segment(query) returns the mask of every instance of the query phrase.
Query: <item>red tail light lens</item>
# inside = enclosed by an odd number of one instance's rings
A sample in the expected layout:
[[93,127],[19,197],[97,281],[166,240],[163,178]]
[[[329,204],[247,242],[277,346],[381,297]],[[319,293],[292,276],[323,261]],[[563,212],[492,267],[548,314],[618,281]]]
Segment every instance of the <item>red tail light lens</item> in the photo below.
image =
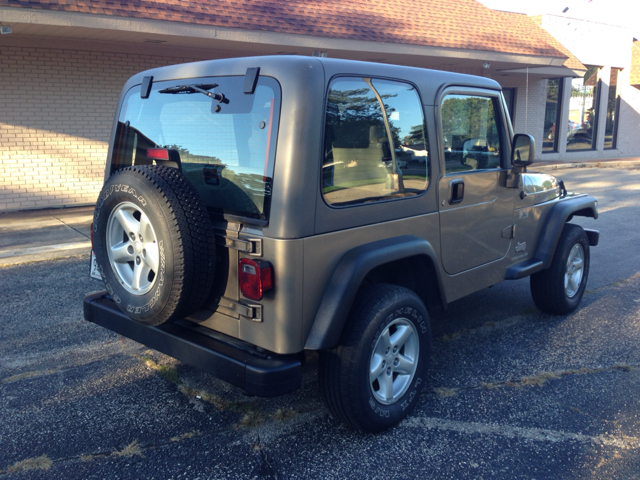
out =
[[169,151],[166,149],[148,149],[147,152],[147,156],[149,159],[158,160],[164,160],[168,161],[169,159]]
[[270,262],[258,261],[247,258],[244,258],[239,261],[239,280],[241,292],[244,297],[253,300],[258,301],[263,298],[263,293],[273,288],[273,270]]

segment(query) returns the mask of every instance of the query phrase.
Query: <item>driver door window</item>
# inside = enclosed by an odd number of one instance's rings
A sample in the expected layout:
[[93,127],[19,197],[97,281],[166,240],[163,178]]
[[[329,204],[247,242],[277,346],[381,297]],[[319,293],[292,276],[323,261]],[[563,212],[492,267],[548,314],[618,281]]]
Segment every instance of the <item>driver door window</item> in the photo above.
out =
[[454,94],[446,96],[442,103],[441,113],[446,170],[447,174],[465,171],[495,169],[500,168],[501,162],[499,130],[496,119],[495,99],[487,97]]

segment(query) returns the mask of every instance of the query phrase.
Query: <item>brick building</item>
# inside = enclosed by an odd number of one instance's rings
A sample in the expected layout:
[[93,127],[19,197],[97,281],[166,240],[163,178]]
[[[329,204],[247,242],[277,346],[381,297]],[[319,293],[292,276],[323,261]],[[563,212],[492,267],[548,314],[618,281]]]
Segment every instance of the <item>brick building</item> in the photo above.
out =
[[[141,70],[162,65],[217,58],[272,54],[327,55],[335,57],[408,65],[489,76],[501,83],[510,101],[515,130],[532,134],[539,145],[549,142],[545,120],[549,115],[549,79],[563,85],[583,76],[588,68],[565,47],[571,42],[559,41],[548,32],[554,31],[543,18],[537,24],[525,15],[494,11],[473,0],[423,2],[416,0],[325,0],[321,2],[228,0],[205,1],[199,0],[138,0],[128,3],[101,0],[0,0],[0,23],[12,32],[1,35],[0,104],[0,212],[36,208],[90,204],[94,202],[101,186],[109,136],[119,91],[128,77]],[[639,125],[632,112],[640,103],[636,97],[620,104],[617,148],[566,153],[559,142],[557,151],[539,154],[540,159],[560,159],[597,153],[619,157],[640,155],[639,138],[620,141],[620,133]],[[566,109],[560,104],[557,136],[566,135],[564,123],[570,114],[568,100]],[[625,73],[617,81],[629,85],[631,49],[629,44],[627,65],[614,65]],[[605,69],[596,78],[605,79]],[[606,96],[603,82],[600,95]]]
[[571,51],[587,67],[584,76],[575,78],[561,77],[547,79],[544,126],[544,139],[540,159],[566,160],[599,159],[640,156],[640,82],[635,74],[640,57],[636,51],[638,45],[628,28],[556,15],[533,16],[533,20]]

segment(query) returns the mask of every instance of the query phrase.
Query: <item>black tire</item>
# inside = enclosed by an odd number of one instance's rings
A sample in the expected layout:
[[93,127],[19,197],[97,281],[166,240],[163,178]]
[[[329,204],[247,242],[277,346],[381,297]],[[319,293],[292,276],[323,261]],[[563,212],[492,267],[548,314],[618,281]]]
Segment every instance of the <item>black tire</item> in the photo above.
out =
[[[334,417],[363,432],[380,432],[395,426],[413,410],[424,385],[431,352],[431,329],[427,311],[423,303],[415,293],[403,287],[385,284],[373,284],[362,289],[355,301],[351,311],[349,320],[338,347],[320,352],[319,371],[319,384],[322,395],[329,410]],[[376,363],[381,357],[374,355],[376,348],[384,345],[382,335],[388,331],[393,339],[396,333],[401,333],[400,327],[409,335],[396,352],[391,341],[390,354],[386,358],[390,362],[385,366],[382,362]],[[399,375],[394,371],[387,377],[388,371],[397,368],[394,359],[409,352],[417,352],[413,376]],[[393,386],[392,393],[398,385],[398,396],[386,401],[381,400],[385,392],[377,378],[389,378]],[[370,376],[375,364],[383,369],[373,382]]]
[[131,318],[147,325],[157,325],[187,316],[202,306],[212,288],[215,262],[215,242],[212,224],[205,207],[195,190],[178,169],[158,166],[135,166],[119,170],[107,180],[101,192],[95,209],[93,225],[93,243],[99,269],[107,290],[120,309]]
[[[530,281],[531,294],[537,307],[544,312],[561,315],[570,313],[577,308],[583,296],[588,278],[590,262],[590,254],[588,238],[582,227],[574,224],[565,224],[550,267],[531,276]],[[576,272],[579,256],[583,256],[579,268],[581,272],[580,279],[576,280],[578,276]]]

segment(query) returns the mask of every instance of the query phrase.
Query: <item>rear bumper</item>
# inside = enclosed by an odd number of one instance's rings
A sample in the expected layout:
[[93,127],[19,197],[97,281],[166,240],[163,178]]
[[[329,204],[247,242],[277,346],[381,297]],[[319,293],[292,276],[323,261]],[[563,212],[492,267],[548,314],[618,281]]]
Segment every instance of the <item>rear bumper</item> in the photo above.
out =
[[85,319],[168,355],[245,390],[249,394],[264,397],[271,397],[288,393],[301,387],[301,359],[296,356],[269,354],[262,355],[252,350],[250,345],[214,332],[210,335],[202,334],[202,328],[188,322],[177,322],[155,327],[147,326],[132,320],[121,312],[105,291],[89,295],[84,300],[84,315]]

